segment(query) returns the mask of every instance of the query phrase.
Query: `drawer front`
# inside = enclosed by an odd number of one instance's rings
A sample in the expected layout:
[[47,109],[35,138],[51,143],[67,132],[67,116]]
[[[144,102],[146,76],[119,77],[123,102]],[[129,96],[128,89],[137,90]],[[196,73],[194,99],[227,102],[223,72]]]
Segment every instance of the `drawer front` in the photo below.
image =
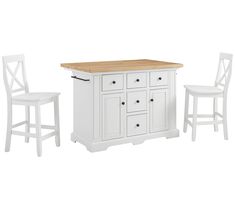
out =
[[167,85],[168,81],[168,77],[167,79],[168,75],[167,77],[168,73],[166,72],[150,72],[150,86],[158,86]]
[[134,92],[128,92],[127,95],[127,112],[143,111],[146,110],[147,104],[146,106],[147,95],[146,91],[138,91]]
[[146,114],[142,114],[140,115],[136,115],[128,116],[127,119],[127,136],[131,136],[145,134],[147,133],[147,116]]
[[146,87],[146,82],[147,74],[145,73],[131,73],[127,74],[127,88],[142,88]]
[[102,90],[104,91],[121,90],[123,89],[123,74],[115,74],[111,75],[103,75],[102,78]]

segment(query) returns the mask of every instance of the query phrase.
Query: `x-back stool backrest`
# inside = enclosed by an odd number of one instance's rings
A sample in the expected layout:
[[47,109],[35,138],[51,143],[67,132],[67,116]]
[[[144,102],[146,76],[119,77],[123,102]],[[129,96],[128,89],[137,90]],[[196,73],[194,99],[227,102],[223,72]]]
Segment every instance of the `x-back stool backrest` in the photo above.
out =
[[229,84],[231,76],[232,66],[232,61],[233,55],[231,54],[224,53],[220,53],[219,62],[218,70],[215,82],[215,86],[220,88],[224,90],[224,95],[225,93],[226,95]]
[[[7,93],[8,99],[12,99],[11,98],[14,93],[27,93],[29,92],[28,85],[26,77],[25,68],[24,55],[13,55],[11,56],[5,56],[1,59],[3,59],[3,75],[5,86]],[[15,66],[10,66],[13,65],[16,64]]]

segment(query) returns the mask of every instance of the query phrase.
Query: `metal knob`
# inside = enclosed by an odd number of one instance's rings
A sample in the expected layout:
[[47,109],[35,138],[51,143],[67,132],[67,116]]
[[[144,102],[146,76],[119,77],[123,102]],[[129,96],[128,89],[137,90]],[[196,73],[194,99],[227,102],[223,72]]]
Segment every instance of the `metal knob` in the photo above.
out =
[[115,84],[116,82],[117,81],[112,81],[112,84]]
[[139,82],[141,80],[137,79],[136,78],[136,82]]
[[136,124],[137,127],[141,126],[139,125],[141,124]]
[[140,101],[138,100],[136,100],[136,103],[140,103]]

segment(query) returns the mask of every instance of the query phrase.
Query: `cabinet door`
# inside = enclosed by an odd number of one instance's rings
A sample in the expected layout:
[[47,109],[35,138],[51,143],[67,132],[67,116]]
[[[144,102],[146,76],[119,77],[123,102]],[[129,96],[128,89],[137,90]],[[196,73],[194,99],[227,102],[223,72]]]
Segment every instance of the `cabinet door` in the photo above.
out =
[[155,132],[162,131],[168,129],[168,90],[166,89],[160,89],[158,90],[151,90],[150,93],[150,132]]
[[103,140],[107,140],[111,139],[120,138],[124,136],[124,123],[125,115],[124,117],[125,111],[125,107],[126,105],[124,99],[124,95],[123,93],[119,93],[117,94],[113,94],[103,95],[102,102],[102,115],[103,135]]

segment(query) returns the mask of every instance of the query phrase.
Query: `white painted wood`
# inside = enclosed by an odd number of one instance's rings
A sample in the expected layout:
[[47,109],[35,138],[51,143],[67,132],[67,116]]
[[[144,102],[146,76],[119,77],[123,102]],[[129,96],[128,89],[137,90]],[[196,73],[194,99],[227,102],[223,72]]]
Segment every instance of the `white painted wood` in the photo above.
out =
[[[37,135],[32,133],[24,133],[26,132],[12,130],[12,134],[15,135],[25,136],[26,137],[37,138]],[[41,137],[42,140],[46,139],[53,136],[56,136],[57,132],[55,131],[52,132],[48,134],[46,134],[42,136]],[[34,125],[35,128],[38,126]],[[41,124],[41,129],[43,128]]]
[[[26,104],[25,109],[25,120],[26,118],[25,131],[26,133],[30,133],[30,106],[27,106]],[[28,143],[29,141],[29,137],[25,137],[25,142]]]
[[224,139],[226,140],[228,139],[228,135],[227,122],[227,95],[224,96],[223,105],[223,123],[224,135]]
[[127,76],[127,87],[128,89],[135,88],[143,88],[147,86],[147,73],[128,73]]
[[[94,111],[94,104],[93,106],[94,100],[93,101],[94,96],[93,79],[93,78],[89,77],[90,81],[89,82],[81,80],[75,79],[73,79],[73,99],[74,97],[73,113],[74,117],[73,118],[73,129],[75,133],[73,134],[77,136],[77,137],[86,138],[91,141],[94,137],[94,123],[93,119]],[[81,77],[81,75],[75,74],[76,75],[80,77]]]
[[35,106],[35,113],[36,129],[36,141],[37,155],[40,157],[42,154],[42,146],[41,131],[41,118],[40,105],[38,104],[36,105]]
[[151,72],[150,75],[150,86],[158,86],[167,85],[168,83],[168,72],[166,71],[167,72],[163,71],[165,72],[161,71],[163,72],[155,71],[157,72]]
[[94,76],[93,95],[94,93],[94,104],[95,104],[93,108],[94,110],[94,118],[93,122],[94,130],[94,141],[96,141],[97,142],[102,140],[101,138],[101,134],[102,132],[100,124],[102,124],[101,115],[101,110],[100,112],[101,107],[101,103],[100,94],[101,90],[100,89],[100,84],[101,76]]
[[51,93],[43,92],[40,92],[36,93],[30,93],[22,94],[15,96],[12,97],[13,102],[14,101],[21,102],[39,102],[43,101],[42,102],[49,99],[52,99],[58,96],[60,94],[58,93]]
[[230,82],[232,70],[232,63],[233,55],[231,54],[224,53],[220,53],[219,61],[219,65],[217,74],[215,82],[215,86],[217,86],[219,85],[224,87],[224,93],[227,94],[228,87]]
[[217,112],[215,112],[216,115],[222,118],[223,118],[223,115]]
[[124,89],[123,88],[123,75],[121,74],[113,74],[109,75],[103,75],[102,78],[102,87],[103,91],[120,90]]
[[16,135],[28,137],[36,138],[36,134],[30,133],[24,133],[26,132],[12,130],[11,134]]
[[15,128],[19,126],[23,125],[27,123],[27,121],[24,121],[17,123],[13,125],[12,124],[12,128]]
[[7,129],[6,138],[5,151],[8,152],[10,151],[11,140],[12,128],[12,107],[11,100],[10,102],[8,97],[7,116],[8,114],[7,119]]
[[[55,126],[41,125],[40,118],[40,105],[52,102],[58,99],[59,93],[47,93],[43,92],[37,93],[29,93],[28,83],[26,78],[25,67],[24,55],[14,55],[10,56],[4,56],[2,60],[3,60],[3,74],[4,82],[7,94],[8,115],[7,124],[7,129],[5,149],[6,153],[10,150],[11,140],[11,136],[12,134],[16,135],[25,136],[25,142],[29,142],[29,137],[37,137],[37,150],[38,156],[41,156],[42,151],[41,150],[41,137],[48,138],[48,136],[53,136],[56,134],[45,135],[47,136],[41,136],[41,128],[51,129],[51,128],[55,129]],[[25,106],[25,121],[12,125],[12,105],[21,105]],[[30,106],[36,106],[36,125],[35,123],[36,130],[36,134],[30,133],[30,129],[33,125],[30,122]],[[55,107],[56,126],[57,140],[59,137],[59,114],[58,103]],[[25,132],[18,131],[12,130],[15,128],[25,124]],[[16,64],[13,70],[11,65],[15,63]],[[19,95],[15,95],[16,92]],[[18,87],[13,87],[16,85]]]
[[[56,130],[56,126],[50,125],[41,125],[41,128],[44,129],[51,129]],[[35,128],[36,128],[36,124],[30,124],[30,127]]]
[[174,129],[176,129],[177,124],[176,117],[177,112],[176,111],[176,77],[176,72],[174,71],[168,71],[167,73],[168,77],[167,78],[168,82],[168,86],[165,87],[168,88],[168,105],[169,103],[167,110],[168,108],[168,128],[169,130]]
[[[232,66],[232,60],[233,56],[232,54],[220,53],[218,70],[214,86],[198,86],[186,85],[185,87],[187,92],[194,97],[194,109],[192,127],[192,139],[195,140],[196,136],[196,125],[214,125],[214,131],[218,131],[218,124],[223,124],[224,134],[224,139],[228,139],[227,116],[227,95],[229,83],[231,78]],[[197,97],[206,97],[213,98],[213,115],[197,115]],[[221,97],[223,101],[223,114],[218,113],[218,98]],[[197,117],[212,117],[213,121],[202,121],[197,122]],[[184,130],[186,130],[185,127],[189,124],[188,119],[191,115],[185,115],[184,120]],[[186,108],[189,102],[186,96],[185,103],[185,112],[187,112]],[[223,119],[218,121],[218,116]]]
[[159,90],[151,90],[150,93],[150,113],[149,111],[150,117],[150,131],[151,133],[160,131],[167,130],[168,128],[168,89],[163,89]]
[[198,102],[198,98],[199,97],[195,96],[193,98],[193,115],[192,130],[192,141],[195,141],[196,137],[196,133],[197,117],[197,110]]
[[187,127],[188,123],[187,122],[188,116],[189,102],[189,94],[187,90],[185,90],[185,103],[184,118],[184,124],[183,131],[186,132],[187,132]]
[[[146,136],[150,131],[150,118],[149,120],[150,116],[150,84],[149,86],[150,82],[150,74],[148,71],[147,76],[147,89],[146,87],[147,95],[146,99],[147,103],[147,107],[146,112],[147,120],[146,129],[147,129]],[[133,143],[135,144],[138,142]]]
[[120,94],[111,94],[103,95],[102,98],[102,106],[103,106],[102,110],[103,130],[103,140],[108,140],[116,138],[120,138],[123,137],[124,133],[124,126],[125,108],[126,104],[125,103],[124,94],[122,93]]
[[[157,70],[154,69],[150,70],[125,72],[101,73],[86,73],[72,70],[73,76],[85,79],[90,81],[82,81],[74,78],[74,109],[74,128],[70,138],[74,142],[78,141],[83,144],[90,151],[99,151],[107,149],[110,146],[126,143],[139,144],[148,139],[162,137],[170,138],[179,136],[179,132],[176,128],[176,94],[175,69],[171,69]],[[155,108],[159,111],[160,117],[154,118],[151,111],[151,91],[158,92],[160,98],[159,103]],[[151,75],[154,71],[158,73],[155,75],[162,75],[166,79],[152,86],[150,85]],[[138,131],[129,125],[138,121],[142,124],[142,130]],[[146,85],[135,85],[135,78],[144,78]],[[132,102],[141,99],[142,107],[138,109]],[[110,85],[114,78],[117,78],[115,84],[118,84],[118,88]],[[154,132],[150,132],[152,120],[154,125]],[[124,101],[126,105],[120,105]]]
[[72,72],[72,74],[81,74],[87,77],[91,77],[99,75],[108,75],[112,74],[113,75],[117,74],[121,74],[125,75],[129,73],[138,73],[143,72],[147,73],[154,72],[173,72],[177,70],[179,68],[172,68],[156,69],[144,69],[143,71],[141,70],[121,71],[123,70],[118,71],[114,71],[110,72],[111,71],[103,72],[91,72],[93,73],[83,71],[76,69],[66,68],[62,68],[68,71]]
[[218,100],[219,99],[215,98],[213,100],[213,117],[215,122],[214,127],[214,131],[217,132],[218,132],[218,124],[217,123],[218,119],[218,115],[216,113],[218,110]]
[[55,131],[55,140],[56,146],[58,146],[59,148],[60,144],[60,127],[59,112],[59,100],[58,95],[56,98],[55,96],[54,105],[54,115]]
[[133,92],[128,92],[127,95],[127,112],[131,112],[142,111],[146,110],[147,106],[147,92],[145,91],[137,91]]
[[222,96],[223,92],[223,90],[218,88],[214,86],[202,86],[190,85],[186,85],[185,87],[190,94],[197,94],[199,96],[203,97],[203,96],[207,97]]
[[[197,114],[197,118],[214,118],[214,114]],[[193,118],[193,114],[188,114],[188,118]]]
[[[43,136],[41,136],[41,141],[45,140],[53,136],[57,137],[55,136],[57,136],[57,132],[55,131],[52,132],[47,134]],[[60,142],[56,141],[56,146],[60,146]]]
[[195,124],[200,125],[210,125],[221,124],[224,122],[221,120],[216,121],[212,120],[214,121],[200,121]]
[[172,129],[174,130],[170,130],[152,133],[145,134],[141,135],[133,136],[122,138],[120,138],[109,140],[104,141],[96,143],[94,142],[90,142],[84,138],[77,138],[77,136],[73,134],[71,135],[72,139],[72,141],[75,141],[75,139],[86,147],[88,151],[92,152],[103,151],[107,149],[108,147],[118,145],[129,143],[136,144],[140,144],[147,140],[151,139],[155,139],[163,137],[169,138],[178,137],[179,135],[179,130],[177,129]]
[[146,134],[147,132],[147,115],[145,114],[139,114],[141,115],[136,115],[128,116],[127,119],[127,136],[133,136],[137,135]]
[[187,119],[186,122],[186,123],[192,127],[193,126],[191,121]]

